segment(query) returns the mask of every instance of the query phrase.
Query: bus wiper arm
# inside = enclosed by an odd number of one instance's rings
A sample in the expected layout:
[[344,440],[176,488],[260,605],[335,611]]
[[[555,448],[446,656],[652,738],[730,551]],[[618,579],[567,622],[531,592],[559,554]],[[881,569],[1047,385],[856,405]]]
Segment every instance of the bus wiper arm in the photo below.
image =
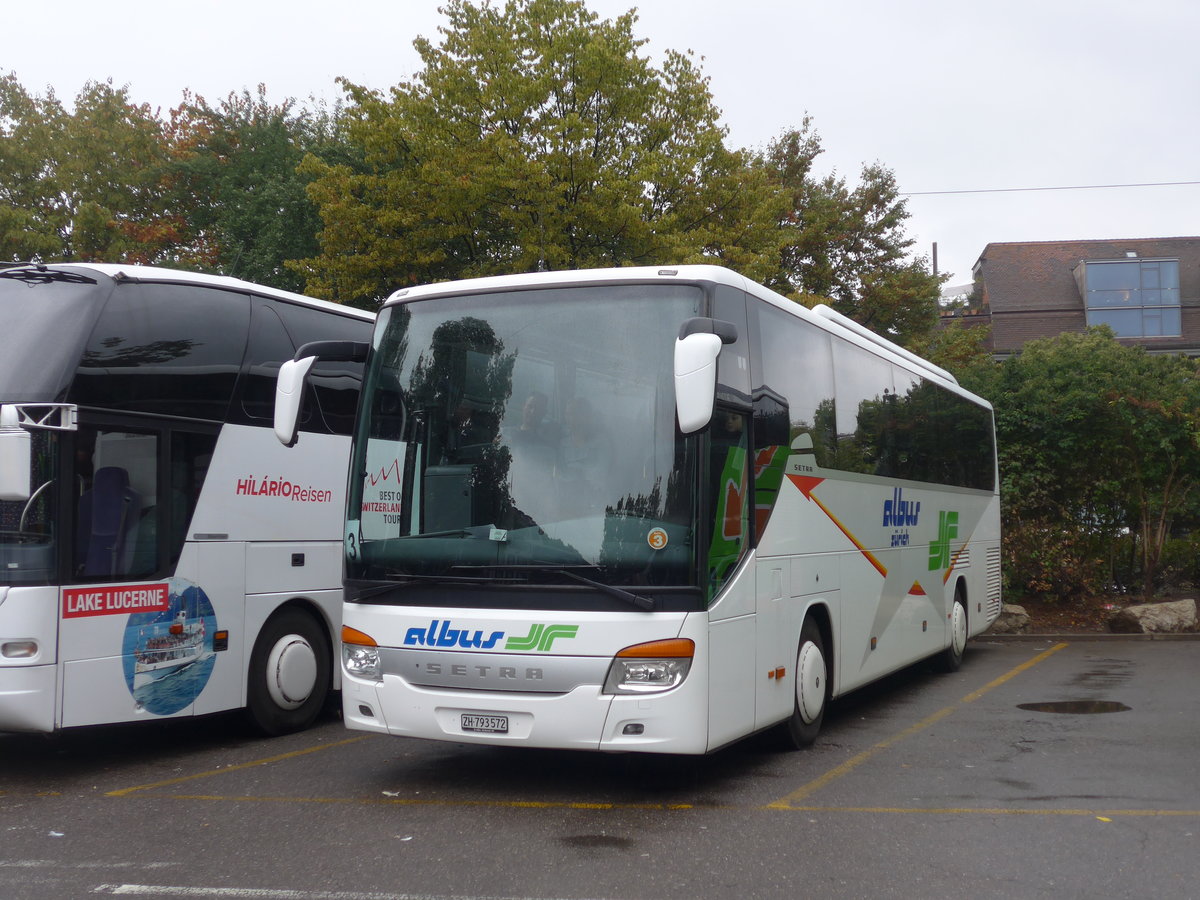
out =
[[53,282],[60,282],[80,284],[96,284],[96,280],[78,273],[53,269],[49,269],[43,264],[18,265],[0,270],[0,278],[20,280],[30,284],[47,284]]
[[[557,574],[587,585],[639,608],[652,611],[656,605],[653,599],[636,594],[621,588],[585,577],[572,570],[574,568],[594,569],[599,567],[592,565],[579,566],[546,564],[514,564],[478,567],[486,570],[511,572],[518,571],[530,571]],[[472,567],[456,566],[457,569],[468,569]],[[503,579],[485,579],[489,581],[500,581]]]
[[388,571],[386,575],[392,585],[398,584],[402,585],[416,583],[457,584],[477,584],[490,583],[499,580],[485,574],[473,575],[451,575],[447,574],[431,575],[416,574],[396,571]]
[[558,574],[573,580],[590,586],[602,592],[615,597],[644,610],[653,610],[656,604],[652,598],[645,597],[615,586],[588,578],[573,571],[570,568],[540,565],[527,567],[533,570]]
[[397,539],[402,540],[431,538],[450,537],[469,537],[474,535],[474,532],[466,529],[450,529],[450,530],[404,535],[402,535]]
[[388,571],[385,576],[387,580],[363,589],[355,597],[355,602],[368,600],[389,593],[397,588],[420,584],[468,584],[475,585],[489,583],[496,580],[485,576],[423,575]]

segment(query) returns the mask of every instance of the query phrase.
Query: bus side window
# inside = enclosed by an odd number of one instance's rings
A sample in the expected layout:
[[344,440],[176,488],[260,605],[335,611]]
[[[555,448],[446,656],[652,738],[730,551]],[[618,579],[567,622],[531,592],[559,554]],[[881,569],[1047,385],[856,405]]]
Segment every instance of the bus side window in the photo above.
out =
[[[281,364],[294,356],[296,348],[293,341],[275,309],[264,301],[256,300],[238,388],[241,410],[247,421],[257,424],[273,421],[274,412],[274,396],[277,377]],[[306,424],[313,415],[312,402],[304,402],[301,407],[301,423]],[[311,388],[306,387],[305,400],[311,400]]]
[[188,526],[200,495],[217,440],[216,433],[200,433],[175,430],[170,436],[170,505],[169,520],[166,524],[168,561],[173,569],[180,557],[187,535]]
[[[353,430],[364,365],[360,362],[319,360],[310,372],[305,406],[316,406],[320,412],[312,413],[302,409],[301,429],[317,431],[324,429],[333,434],[350,435]],[[363,320],[342,316],[331,316],[322,312],[278,301],[275,306],[296,348],[317,340],[363,341],[368,339],[370,328]]]
[[143,284],[126,281],[114,290],[97,321],[84,350],[67,399],[82,406],[219,421],[225,420],[243,354],[250,311],[246,294],[194,285]]

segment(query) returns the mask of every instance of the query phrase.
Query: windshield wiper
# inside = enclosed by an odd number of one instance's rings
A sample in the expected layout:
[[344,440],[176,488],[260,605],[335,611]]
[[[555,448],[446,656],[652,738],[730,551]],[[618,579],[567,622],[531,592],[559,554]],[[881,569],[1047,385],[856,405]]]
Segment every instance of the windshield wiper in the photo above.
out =
[[656,603],[654,599],[639,595],[624,589],[585,577],[572,569],[579,568],[594,570],[598,568],[594,565],[572,566],[562,566],[550,564],[518,564],[486,567],[495,570],[533,571],[560,575],[587,585],[636,607],[650,611],[655,608]]
[[656,606],[656,600],[581,575],[571,568],[597,569],[593,564],[577,567],[540,564],[468,567],[455,565],[454,570],[480,569],[479,574],[445,575],[419,575],[390,570],[384,574],[388,581],[367,588],[357,595],[356,602],[366,600],[388,593],[396,588],[417,584],[462,585],[503,584],[519,583],[513,579],[484,573],[491,572],[505,573],[532,572],[556,574],[586,585],[643,610],[652,611]]
[[20,280],[30,284],[45,284],[53,282],[60,282],[80,284],[96,284],[95,279],[73,272],[51,269],[40,265],[19,265],[0,270],[0,278]]
[[632,605],[645,610],[652,611],[656,605],[654,600],[618,587],[593,580],[566,569],[557,568],[544,570],[563,575],[574,580],[591,586],[605,593],[623,600]]
[[475,585],[491,583],[497,580],[486,576],[423,575],[406,573],[390,570],[385,573],[386,581],[380,582],[362,590],[355,598],[355,602],[363,601],[389,593],[397,588],[420,584],[444,585],[448,584]]

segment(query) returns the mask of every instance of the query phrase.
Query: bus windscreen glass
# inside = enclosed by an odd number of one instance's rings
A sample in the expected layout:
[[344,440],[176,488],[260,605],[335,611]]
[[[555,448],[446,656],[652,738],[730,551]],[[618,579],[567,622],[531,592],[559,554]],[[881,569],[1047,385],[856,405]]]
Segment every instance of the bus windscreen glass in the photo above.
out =
[[107,290],[91,283],[17,277],[30,269],[0,270],[0,316],[7,325],[0,332],[0,402],[58,402],[75,371],[81,346],[89,333]]
[[21,584],[25,585],[54,583],[57,579],[56,505],[57,495],[55,476],[59,438],[58,433],[36,429],[31,436],[32,443],[30,480],[31,494],[25,501],[0,500],[0,587]]
[[365,389],[372,400],[361,416],[351,477],[347,577],[363,580],[445,577],[539,581],[536,571],[564,570],[612,586],[685,586],[695,583],[693,530],[696,465],[692,443],[676,434],[671,354],[681,322],[700,313],[704,295],[698,287],[670,285],[608,285],[453,296],[412,302],[384,309]]

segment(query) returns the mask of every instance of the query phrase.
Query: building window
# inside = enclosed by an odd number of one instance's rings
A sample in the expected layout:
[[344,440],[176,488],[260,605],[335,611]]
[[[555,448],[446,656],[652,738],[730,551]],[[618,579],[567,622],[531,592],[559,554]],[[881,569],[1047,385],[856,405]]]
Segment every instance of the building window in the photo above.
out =
[[1118,337],[1137,338],[1181,335],[1181,321],[1178,259],[1151,260],[1131,258],[1120,260],[1091,260],[1081,263],[1074,272],[1085,302],[1088,325],[1109,325]]

